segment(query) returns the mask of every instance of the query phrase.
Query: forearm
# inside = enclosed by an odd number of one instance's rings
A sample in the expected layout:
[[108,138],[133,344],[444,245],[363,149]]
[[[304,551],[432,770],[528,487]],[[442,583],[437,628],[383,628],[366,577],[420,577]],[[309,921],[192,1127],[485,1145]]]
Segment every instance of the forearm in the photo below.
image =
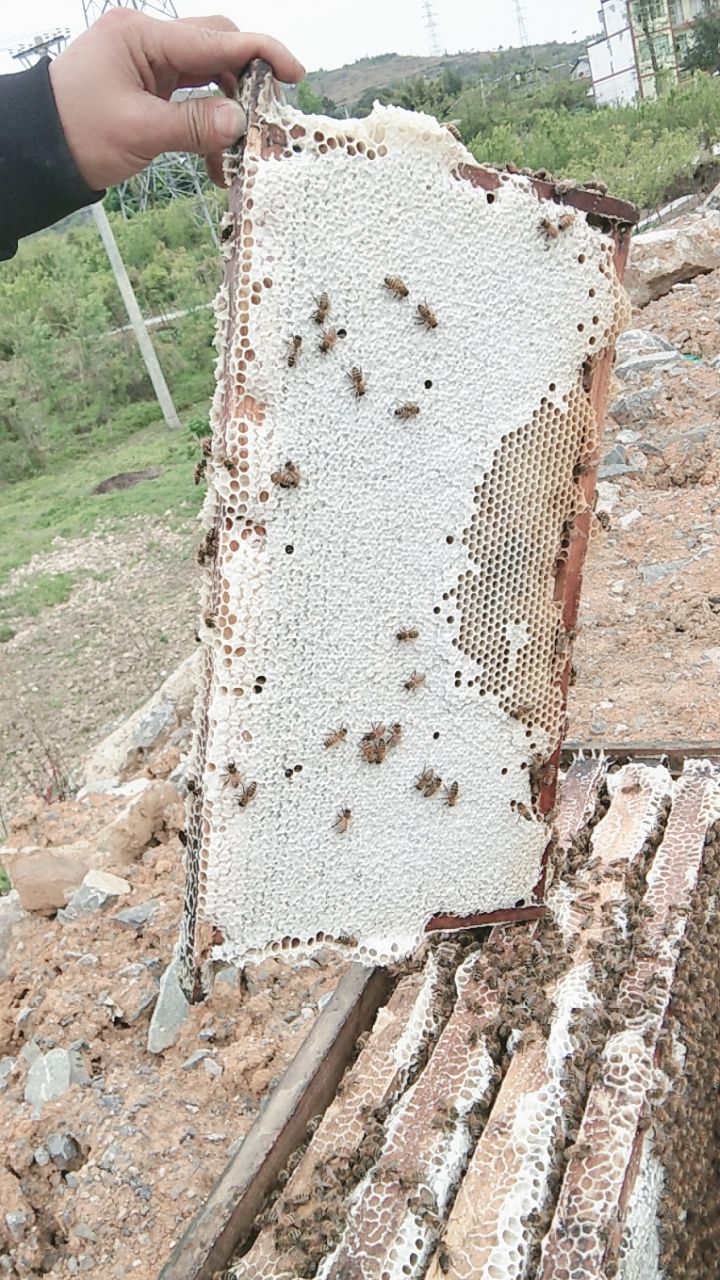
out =
[[44,59],[28,71],[0,76],[0,258],[8,258],[16,251],[18,239],[53,223],[70,213],[100,198],[103,193],[91,190],[81,176],[68,148],[58,114],[48,74],[49,60]]

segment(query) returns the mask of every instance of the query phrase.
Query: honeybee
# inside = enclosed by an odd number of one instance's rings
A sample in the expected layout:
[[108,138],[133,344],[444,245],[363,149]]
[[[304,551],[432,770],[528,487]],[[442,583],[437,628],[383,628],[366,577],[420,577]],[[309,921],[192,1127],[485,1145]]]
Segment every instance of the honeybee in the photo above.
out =
[[369,763],[374,763],[376,759],[376,749],[378,744],[370,737],[366,736],[361,742],[360,747],[361,753],[364,759]]
[[256,781],[252,781],[247,784],[241,784],[241,793],[238,799],[239,807],[243,809],[247,807],[256,795],[257,785]]
[[396,276],[385,276],[384,283],[387,289],[395,296],[399,298],[407,298],[409,291],[402,279]]
[[423,794],[426,798],[430,798],[435,795],[442,785],[442,780],[438,775],[434,775],[430,781],[426,785],[423,790]]
[[234,221],[230,221],[221,227],[220,238],[223,243],[230,239],[235,229]]
[[207,459],[203,458],[196,465],[194,471],[194,481],[195,485],[199,485],[201,482],[205,474],[207,466]]
[[186,848],[188,843],[188,839],[187,832],[183,829],[179,829],[177,835],[178,833],[178,838],[182,846]]
[[386,731],[385,723],[379,722],[372,725],[370,730],[364,736],[364,740],[368,740],[373,739],[377,741],[383,738]]
[[419,634],[419,630],[416,628],[401,628],[396,634],[396,639],[400,642],[406,642],[418,638]]
[[606,184],[598,180],[594,180],[587,181],[583,184],[586,191],[593,191],[602,196],[606,195],[608,189]]
[[416,417],[420,412],[420,405],[410,402],[406,402],[394,410],[395,416],[403,420],[407,420]]
[[364,396],[366,392],[366,382],[361,368],[356,366],[351,369],[348,376],[352,384],[356,398]]
[[447,122],[442,122],[442,127],[448,131],[457,141],[462,141],[462,135],[460,130],[454,122],[449,121]]
[[545,217],[540,220],[540,229],[548,241],[557,239],[559,234],[558,228],[549,218]]
[[401,740],[403,731],[402,726],[399,722],[395,722],[390,727],[390,732],[387,739],[387,746],[389,750],[397,746]]
[[302,344],[302,337],[299,335],[293,335],[290,341],[290,346],[287,358],[288,367],[292,368],[296,366],[297,361],[300,355]]
[[415,780],[414,786],[419,791],[424,791],[427,786],[435,779],[435,774],[433,769],[426,766],[421,773]]
[[383,737],[374,744],[374,756],[373,763],[382,764],[385,759],[387,750],[387,745]]
[[602,510],[596,513],[596,517],[599,525],[605,532],[610,528],[611,522],[609,513],[605,510]]
[[212,437],[208,435],[208,436],[202,438],[200,443],[203,456],[207,458],[207,457],[211,456],[212,450]]
[[286,489],[298,487],[300,480],[300,473],[298,468],[293,462],[289,460],[285,462],[284,466],[271,473],[271,481],[280,487]]
[[418,322],[423,326],[430,330],[436,328],[438,322],[435,314],[426,302],[417,305],[418,318]]
[[239,770],[235,762],[231,760],[226,765],[225,769],[221,775],[224,786],[232,786],[234,789],[241,785],[242,781]]
[[450,786],[444,788],[445,798],[445,802],[448,807],[454,807],[457,802],[459,794],[459,783],[455,780]]
[[196,557],[199,564],[204,565],[206,561],[214,558],[217,552],[219,539],[217,530],[213,528],[209,530],[197,550]]
[[575,220],[575,215],[568,213],[564,213],[559,219],[557,225],[558,231],[561,232],[570,228],[573,224]]
[[216,625],[216,621],[215,617],[211,614],[204,615],[204,623],[208,629],[214,629]]
[[324,290],[320,295],[314,298],[316,305],[316,310],[313,314],[313,320],[319,325],[323,325],[330,313],[331,307],[328,293]]
[[534,817],[530,809],[522,802],[516,802],[515,809],[518,814],[529,821],[534,821]]
[[417,671],[413,671],[404,685],[405,689],[410,692],[414,692],[426,682],[426,675]]
[[341,726],[340,728],[328,734],[324,741],[325,748],[331,748],[337,745],[346,739],[348,730],[346,726]]
[[341,834],[347,832],[349,827],[352,815],[350,809],[346,807],[339,810],[336,820],[333,824],[333,828]]
[[337,333],[335,329],[328,329],[324,331],[322,339],[319,345],[319,350],[323,353],[327,353],[331,351],[337,343],[338,337]]
[[437,1255],[438,1267],[443,1274],[448,1274],[452,1264],[451,1256],[444,1247],[441,1247]]

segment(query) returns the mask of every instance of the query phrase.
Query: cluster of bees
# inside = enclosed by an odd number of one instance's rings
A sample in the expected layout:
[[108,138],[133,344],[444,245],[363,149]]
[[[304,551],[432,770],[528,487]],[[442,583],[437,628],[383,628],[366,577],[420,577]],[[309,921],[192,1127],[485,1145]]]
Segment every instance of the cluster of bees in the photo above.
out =
[[560,216],[556,222],[548,217],[543,217],[540,221],[540,232],[548,242],[558,239],[561,234],[569,229],[575,223],[575,215],[567,212]]
[[425,766],[422,771],[415,779],[414,786],[424,797],[431,798],[442,788],[445,805],[449,807],[455,807],[459,797],[459,782],[455,781],[448,785],[444,785],[441,777],[429,766]]
[[242,777],[235,762],[230,760],[223,772],[222,777],[223,785],[239,792],[238,798],[238,804],[241,809],[245,809],[253,800],[257,791],[257,783],[253,781],[245,782]]

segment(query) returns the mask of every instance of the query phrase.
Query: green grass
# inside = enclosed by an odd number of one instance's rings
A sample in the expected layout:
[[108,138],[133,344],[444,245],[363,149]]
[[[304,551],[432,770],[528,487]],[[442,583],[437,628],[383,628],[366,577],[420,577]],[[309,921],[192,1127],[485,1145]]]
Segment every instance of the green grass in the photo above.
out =
[[0,865],[0,895],[7,894],[11,887],[11,883],[6,871],[1,862]]
[[[81,458],[68,461],[30,479],[15,483],[3,490],[0,508],[0,586],[5,583],[12,570],[26,563],[35,555],[49,552],[53,538],[75,538],[90,535],[100,525],[114,527],[133,517],[170,515],[165,521],[176,528],[188,523],[200,507],[203,493],[193,482],[193,461],[198,455],[197,444],[186,430],[172,433],[158,421],[111,448],[93,450]],[[73,585],[69,575],[39,575],[0,602],[0,621],[9,614],[8,601],[15,601],[22,612],[31,614],[68,597]],[[101,480],[119,472],[139,470],[155,466],[161,473],[157,479],[143,481],[129,489],[94,496],[90,491]]]

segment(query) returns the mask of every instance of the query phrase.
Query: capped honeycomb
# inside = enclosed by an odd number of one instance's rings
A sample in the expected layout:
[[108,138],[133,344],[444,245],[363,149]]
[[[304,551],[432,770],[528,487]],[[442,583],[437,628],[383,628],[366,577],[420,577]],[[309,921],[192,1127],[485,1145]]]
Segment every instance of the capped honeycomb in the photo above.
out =
[[610,224],[569,205],[524,176],[478,170],[455,137],[430,117],[377,105],[367,119],[341,121],[303,115],[276,100],[271,78],[256,72],[245,83],[250,127],[243,153],[228,158],[232,205],[222,230],[227,273],[217,301],[218,381],[204,463],[208,485],[199,555],[204,577],[200,632],[205,656],[191,763],[184,953],[188,966],[209,955],[240,963],[273,952],[296,954],[329,943],[370,964],[410,954],[431,919],[520,910],[536,904],[560,743],[579,575],[588,528],[598,427],[594,377],[607,363],[628,310],[615,267],[616,237]]

